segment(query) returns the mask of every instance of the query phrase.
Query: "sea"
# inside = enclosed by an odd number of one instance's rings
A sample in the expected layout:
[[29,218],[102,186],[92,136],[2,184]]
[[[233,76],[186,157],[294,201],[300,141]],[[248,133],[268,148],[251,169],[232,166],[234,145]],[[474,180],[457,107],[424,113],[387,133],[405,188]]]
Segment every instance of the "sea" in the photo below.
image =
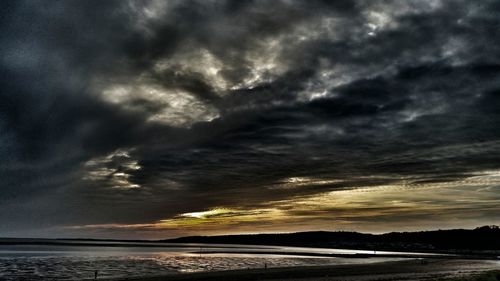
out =
[[[29,243],[8,243],[0,244],[0,280],[8,281],[21,280],[93,280],[96,270],[100,279],[127,277],[141,277],[199,272],[280,267],[315,266],[361,263],[368,263],[401,260],[400,252],[383,252],[356,250],[270,246],[194,244],[139,243],[63,241],[54,244],[41,242]],[[367,258],[332,257],[327,255],[355,255],[358,254],[369,254],[374,256]],[[420,253],[403,253],[417,256]]]

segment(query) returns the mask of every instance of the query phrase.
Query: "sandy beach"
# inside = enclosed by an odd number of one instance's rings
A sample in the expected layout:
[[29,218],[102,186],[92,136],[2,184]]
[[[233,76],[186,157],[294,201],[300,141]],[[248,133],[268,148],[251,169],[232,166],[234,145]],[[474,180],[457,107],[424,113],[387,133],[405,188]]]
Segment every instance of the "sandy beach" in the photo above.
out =
[[106,279],[116,281],[123,280],[136,281],[190,280],[219,281],[240,280],[248,281],[255,280],[297,280],[306,281],[319,280],[324,281],[357,280],[367,281],[376,280],[380,281],[387,280],[435,280],[441,278],[455,277],[475,274],[490,270],[500,270],[500,261],[480,260],[460,260],[432,259],[420,260],[416,259],[412,260],[366,264],[340,265],[330,266],[308,267],[277,268],[242,270],[181,274],[139,278],[128,278]]

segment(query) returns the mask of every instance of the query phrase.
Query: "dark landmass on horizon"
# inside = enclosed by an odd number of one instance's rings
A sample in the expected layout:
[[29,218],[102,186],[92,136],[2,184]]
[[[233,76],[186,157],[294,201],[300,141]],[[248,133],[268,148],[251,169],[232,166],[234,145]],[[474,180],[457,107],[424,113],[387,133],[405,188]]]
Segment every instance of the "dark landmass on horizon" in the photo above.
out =
[[500,253],[500,228],[496,226],[483,226],[473,229],[457,229],[411,232],[393,232],[382,234],[373,234],[343,231],[332,232],[322,231],[273,234],[253,234],[210,236],[192,236],[160,240],[126,240],[104,239],[39,239],[17,238],[6,238],[0,239],[0,245],[33,245],[78,246],[122,247],[125,242],[127,247],[175,247],[176,243],[193,244],[199,243],[208,244],[231,244],[277,246],[313,247],[322,248],[337,248],[382,251],[406,251],[436,253],[445,253],[467,255],[480,255],[484,257],[497,258]]
[[394,232],[382,234],[370,234],[355,232],[340,231],[336,232],[319,231],[313,232],[303,232],[280,234],[260,234],[238,235],[208,236],[193,236],[162,240],[169,243],[195,243],[218,244],[243,244],[289,246],[306,247],[335,248],[377,250],[404,251],[442,252],[459,253],[472,253],[476,251],[497,253],[500,249],[500,228],[496,226],[482,226],[472,230],[464,229],[459,229],[409,232]]

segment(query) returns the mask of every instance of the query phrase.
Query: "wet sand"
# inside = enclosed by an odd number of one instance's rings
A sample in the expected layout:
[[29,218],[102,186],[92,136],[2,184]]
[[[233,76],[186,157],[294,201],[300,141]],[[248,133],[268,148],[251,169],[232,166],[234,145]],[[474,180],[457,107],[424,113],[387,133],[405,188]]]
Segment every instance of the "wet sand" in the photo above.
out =
[[482,260],[433,259],[419,260],[415,260],[402,261],[367,264],[338,265],[330,266],[256,269],[182,274],[139,278],[128,278],[106,279],[116,281],[120,280],[139,281],[196,280],[201,281],[219,281],[240,280],[247,281],[258,280],[262,281],[267,280],[284,280],[311,281],[315,280],[324,281],[369,281],[376,280],[380,281],[387,280],[407,280],[411,281],[422,280],[434,280],[442,278],[461,276],[475,274],[490,270],[500,270],[500,261]]

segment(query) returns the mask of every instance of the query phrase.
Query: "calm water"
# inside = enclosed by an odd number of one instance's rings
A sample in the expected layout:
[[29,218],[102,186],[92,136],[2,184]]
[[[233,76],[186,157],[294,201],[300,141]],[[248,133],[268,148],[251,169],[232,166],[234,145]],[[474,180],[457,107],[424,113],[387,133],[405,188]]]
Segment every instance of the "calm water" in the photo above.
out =
[[[377,262],[391,260],[396,260],[399,258],[380,258],[358,259],[322,257],[311,257],[298,255],[310,253],[330,254],[335,253],[374,253],[370,251],[364,251],[308,248],[252,246],[238,245],[239,246],[188,245],[165,247],[154,247],[154,243],[147,247],[129,247],[126,243],[112,247],[19,245],[9,246],[0,246],[0,280],[73,280],[92,279],[94,275],[94,270],[99,270],[99,278],[142,276],[172,274],[179,274],[191,272],[255,268],[263,268],[265,264],[270,267],[306,266]],[[300,253],[286,256],[285,252]],[[208,252],[227,252],[225,253],[206,253]]]

